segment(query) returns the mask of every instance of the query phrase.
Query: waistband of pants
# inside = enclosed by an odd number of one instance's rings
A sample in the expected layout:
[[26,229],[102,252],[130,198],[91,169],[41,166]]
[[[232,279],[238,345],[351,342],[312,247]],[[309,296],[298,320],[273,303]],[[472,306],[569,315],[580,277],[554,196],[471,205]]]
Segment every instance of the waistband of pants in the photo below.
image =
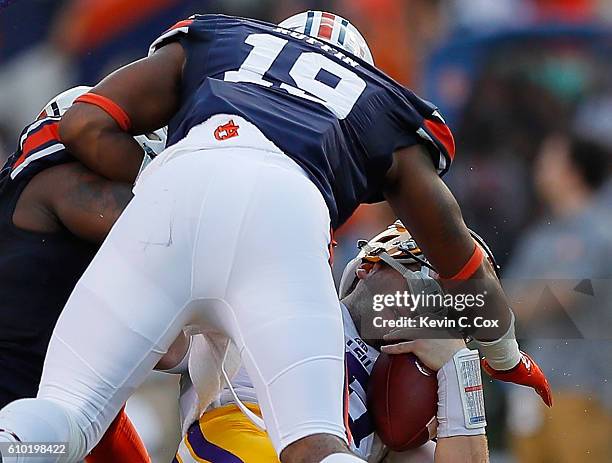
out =
[[252,123],[237,115],[223,114],[217,114],[190,129],[187,136],[160,154],[157,163],[161,164],[185,154],[200,151],[206,151],[210,153],[221,150],[228,150],[234,155],[245,155],[252,159],[256,152],[261,153],[267,163],[291,169],[307,177],[306,171],[272,142]]

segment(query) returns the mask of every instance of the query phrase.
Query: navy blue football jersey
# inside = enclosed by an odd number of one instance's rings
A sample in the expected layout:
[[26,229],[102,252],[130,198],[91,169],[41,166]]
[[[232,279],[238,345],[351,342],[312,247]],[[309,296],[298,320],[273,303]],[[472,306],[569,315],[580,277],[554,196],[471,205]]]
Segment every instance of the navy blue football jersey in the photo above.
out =
[[383,201],[382,188],[385,175],[391,165],[393,151],[421,143],[427,150],[441,175],[448,169],[454,155],[454,144],[451,132],[435,107],[361,59],[320,40],[264,22],[220,15],[203,15],[179,22],[155,41],[149,53],[170,42],[178,41],[185,50],[187,59],[184,69],[180,109],[169,124],[169,146],[185,137],[190,129],[216,114],[236,114],[257,126],[263,134],[304,169],[322,193],[329,208],[333,228],[340,226],[361,203]]
[[75,160],[67,152],[58,135],[59,117],[44,117],[31,124],[22,132],[17,149],[0,171],[0,321],[0,408],[14,400],[27,397],[36,397],[46,351],[55,324],[72,290],[94,255],[97,247],[80,239],[65,229],[52,233],[40,233],[17,228],[13,222],[13,215],[21,194],[35,175],[48,168]]

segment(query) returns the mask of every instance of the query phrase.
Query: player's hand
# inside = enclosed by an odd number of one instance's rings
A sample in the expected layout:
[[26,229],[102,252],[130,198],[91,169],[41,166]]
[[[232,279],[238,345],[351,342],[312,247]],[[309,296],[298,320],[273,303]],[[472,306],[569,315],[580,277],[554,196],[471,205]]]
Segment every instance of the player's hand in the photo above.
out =
[[553,401],[551,388],[546,377],[540,368],[529,355],[521,351],[521,360],[518,365],[510,370],[502,371],[495,370],[490,367],[485,358],[481,358],[481,363],[484,370],[493,378],[501,381],[513,383],[533,388],[537,392],[548,407],[552,407]]
[[[388,354],[395,354],[412,353],[418,357],[420,361],[432,370],[437,371],[449,361],[454,355],[458,351],[466,347],[465,342],[461,339],[417,339],[413,341],[405,341],[383,346],[381,350]],[[385,341],[390,341],[406,339],[401,330],[397,330],[388,334],[384,337]]]

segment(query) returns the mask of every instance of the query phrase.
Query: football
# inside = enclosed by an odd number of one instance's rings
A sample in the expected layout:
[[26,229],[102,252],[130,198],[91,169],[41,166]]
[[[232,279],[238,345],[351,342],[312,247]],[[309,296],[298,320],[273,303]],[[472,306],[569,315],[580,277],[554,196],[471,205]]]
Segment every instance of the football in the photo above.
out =
[[374,365],[368,387],[368,405],[375,429],[384,444],[394,451],[403,451],[421,446],[434,437],[437,425],[436,417],[437,407],[437,382],[436,373],[422,364],[415,355],[411,354],[390,355],[381,353]]

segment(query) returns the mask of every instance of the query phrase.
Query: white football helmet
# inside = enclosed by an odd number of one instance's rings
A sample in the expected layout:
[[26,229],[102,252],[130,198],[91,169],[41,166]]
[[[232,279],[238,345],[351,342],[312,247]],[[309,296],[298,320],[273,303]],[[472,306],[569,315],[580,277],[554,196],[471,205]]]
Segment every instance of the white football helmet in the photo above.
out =
[[[440,293],[441,289],[433,274],[433,268],[429,263],[410,233],[399,220],[398,220],[370,240],[359,240],[357,244],[360,250],[357,256],[348,263],[343,272],[339,287],[340,300],[352,292],[357,282],[356,271],[361,264],[367,262],[372,263],[383,262],[396,270],[404,276],[412,293],[417,294],[422,291],[426,293]],[[407,266],[414,264],[421,266],[419,271],[410,270]]]
[[311,11],[299,13],[281,22],[278,26],[291,30],[322,40],[347,51],[352,54],[364,60],[369,64],[374,65],[373,57],[365,39],[355,26],[354,26],[347,20],[337,15],[320,11]]
[[[359,240],[357,244],[360,250],[356,257],[347,264],[343,272],[339,286],[339,296],[341,300],[352,292],[358,280],[356,275],[356,271],[362,263],[368,262],[372,263],[383,262],[396,270],[404,276],[412,293],[417,294],[422,291],[426,293],[433,293],[442,292],[440,285],[437,281],[438,275],[435,269],[429,262],[412,236],[400,220],[398,220],[369,241]],[[483,250],[499,279],[499,267],[491,250],[482,238],[473,231],[469,230],[473,239]],[[419,265],[421,270],[415,271],[408,269],[407,265]]]
[[[83,86],[77,86],[62,92],[47,103],[37,118],[48,117],[61,117],[68,109],[78,97],[90,91],[93,87]],[[152,160],[165,149],[167,138],[167,126],[153,132],[135,136],[134,139],[138,142],[145,152],[145,159]],[[145,167],[147,163],[143,163],[141,170]]]

